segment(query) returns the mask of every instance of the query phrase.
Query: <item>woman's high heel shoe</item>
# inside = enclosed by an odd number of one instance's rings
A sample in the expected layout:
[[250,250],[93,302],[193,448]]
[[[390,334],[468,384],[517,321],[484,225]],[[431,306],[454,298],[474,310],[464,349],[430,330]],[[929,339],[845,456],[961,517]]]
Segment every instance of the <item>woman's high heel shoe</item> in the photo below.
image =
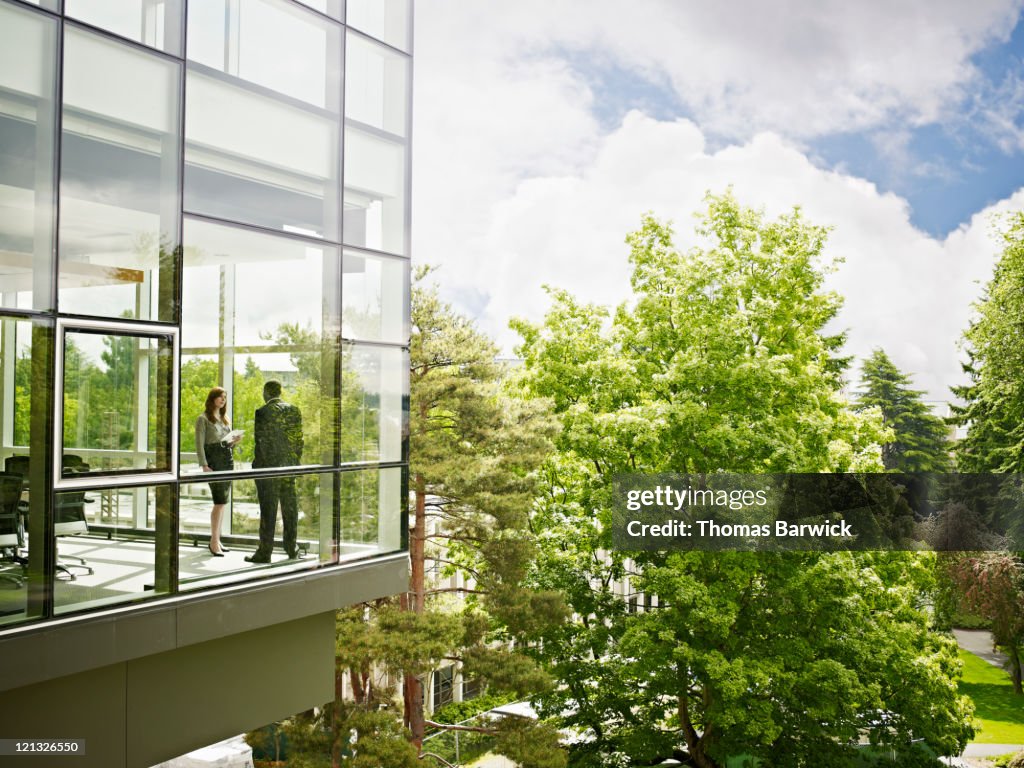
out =
[[208,545],[208,549],[209,549],[211,555],[215,557],[222,557],[224,556],[222,552],[215,552],[212,547],[212,545]]
[[221,553],[226,553],[232,551],[222,543],[221,542],[220,549]]

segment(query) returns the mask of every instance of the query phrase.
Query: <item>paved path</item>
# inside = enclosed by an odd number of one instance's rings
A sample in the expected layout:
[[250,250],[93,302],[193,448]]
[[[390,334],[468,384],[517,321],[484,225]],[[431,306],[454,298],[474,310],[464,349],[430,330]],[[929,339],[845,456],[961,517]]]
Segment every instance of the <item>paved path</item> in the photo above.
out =
[[1002,668],[1007,659],[1006,655],[1000,651],[993,649],[991,633],[986,630],[974,630],[954,629],[953,633],[960,647],[978,656],[993,665]]

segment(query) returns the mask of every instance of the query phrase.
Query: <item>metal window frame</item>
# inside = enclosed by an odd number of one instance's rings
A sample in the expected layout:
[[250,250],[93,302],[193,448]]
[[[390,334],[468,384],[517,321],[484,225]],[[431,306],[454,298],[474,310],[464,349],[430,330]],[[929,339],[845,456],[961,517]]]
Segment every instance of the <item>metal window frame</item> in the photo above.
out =
[[[177,482],[179,466],[179,421],[180,367],[177,363],[180,358],[179,328],[175,325],[158,325],[150,323],[67,318],[58,318],[56,323],[55,342],[54,435],[57,446],[53,459],[54,490],[109,488],[113,487],[147,485]],[[66,334],[70,331],[103,332],[107,334],[149,338],[170,338],[172,350],[169,432],[169,469],[165,471],[138,473],[129,472],[71,478],[62,478],[64,430],[63,416],[64,392],[64,359]]]

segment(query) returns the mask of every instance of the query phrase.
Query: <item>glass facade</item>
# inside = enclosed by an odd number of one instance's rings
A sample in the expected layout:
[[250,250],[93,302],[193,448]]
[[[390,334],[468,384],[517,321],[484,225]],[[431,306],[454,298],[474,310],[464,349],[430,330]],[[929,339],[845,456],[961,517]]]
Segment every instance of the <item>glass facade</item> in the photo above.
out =
[[410,5],[407,0],[207,0],[66,0],[62,3],[0,0],[0,627],[344,564],[404,549],[408,450]]

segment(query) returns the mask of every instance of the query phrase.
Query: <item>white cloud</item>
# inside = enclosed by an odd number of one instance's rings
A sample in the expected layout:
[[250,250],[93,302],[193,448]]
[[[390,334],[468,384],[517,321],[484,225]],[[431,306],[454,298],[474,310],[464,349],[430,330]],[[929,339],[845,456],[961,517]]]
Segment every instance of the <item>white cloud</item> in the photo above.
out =
[[[414,170],[414,259],[443,265],[437,277],[448,295],[477,312],[482,326],[510,348],[515,339],[505,326],[513,314],[539,320],[548,304],[541,283],[564,286],[586,300],[615,304],[629,294],[624,234],[636,227],[644,210],[674,221],[681,241],[706,190],[721,191],[731,183],[742,202],[763,207],[773,216],[800,203],[811,221],[835,226],[829,251],[847,259],[834,281],[848,299],[841,323],[851,329],[849,351],[860,356],[881,345],[937,399],[947,399],[947,386],[959,377],[956,342],[967,321],[970,303],[989,274],[996,246],[988,237],[985,211],[941,242],[912,227],[907,202],[863,180],[815,166],[795,141],[825,132],[881,125],[899,116],[912,124],[931,120],[954,102],[975,75],[968,57],[986,42],[1009,34],[1019,3],[980,3],[822,4],[747,3],[724,14],[702,4],[649,1],[628,6],[604,0],[572,3],[531,0],[502,4],[419,0],[417,10]],[[702,122],[659,121],[632,112],[616,130],[603,134],[593,115],[595,97],[580,75],[556,56],[557,49],[598,50],[651,79],[669,78]],[[742,135],[717,151],[708,150],[707,136]],[[1024,192],[1010,202],[1024,205]]]
[[1008,40],[1021,9],[1021,0],[913,0],[859,3],[837,0],[809,3],[798,0],[740,0],[724,6],[713,0],[646,0],[628,5],[612,0],[520,0],[514,3],[467,3],[463,0],[419,0],[417,7],[417,55],[421,64],[442,46],[448,62],[472,79],[481,54],[494,61],[521,60],[524,55],[553,56],[565,49],[612,58],[622,66],[670,83],[705,132],[745,138],[763,129],[803,138],[843,131],[857,131],[897,121],[917,125],[935,121],[963,98],[979,76],[970,58],[992,42]]
[[[948,399],[948,385],[960,379],[957,342],[968,321],[970,305],[990,275],[997,246],[989,235],[988,211],[982,212],[941,242],[911,226],[907,202],[860,179],[815,167],[797,148],[772,134],[759,134],[750,141],[708,154],[700,131],[686,120],[667,124],[631,112],[621,127],[603,140],[592,164],[579,174],[538,177],[523,181],[512,194],[489,209],[487,231],[472,253],[449,252],[443,261],[447,274],[462,272],[468,260],[484,260],[486,276],[479,286],[490,298],[479,322],[509,348],[517,339],[505,326],[514,314],[539,321],[548,305],[541,283],[563,286],[584,300],[615,304],[629,296],[626,233],[637,226],[644,210],[674,221],[679,248],[693,242],[691,213],[702,209],[705,190],[721,191],[731,184],[742,203],[763,208],[773,217],[800,204],[809,221],[834,227],[826,253],[846,259],[829,282],[847,298],[838,325],[851,331],[847,351],[861,358],[877,346],[884,347],[902,368],[915,373],[915,383],[936,399]],[[998,208],[1024,205],[1024,190]]]

